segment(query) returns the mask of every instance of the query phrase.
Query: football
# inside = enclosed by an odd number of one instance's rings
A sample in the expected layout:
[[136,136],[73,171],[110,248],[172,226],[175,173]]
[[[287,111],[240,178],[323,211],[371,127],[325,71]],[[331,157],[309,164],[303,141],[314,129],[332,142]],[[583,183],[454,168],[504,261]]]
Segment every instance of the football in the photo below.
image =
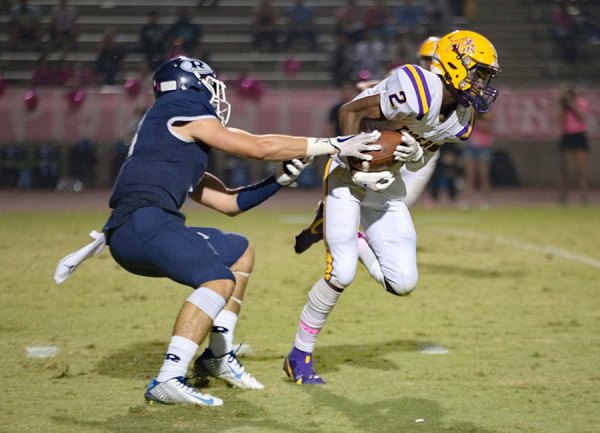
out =
[[381,136],[377,142],[371,143],[381,145],[381,149],[377,151],[362,152],[366,154],[372,155],[373,159],[369,161],[364,161],[353,157],[349,157],[348,160],[350,167],[355,170],[366,172],[376,172],[386,170],[396,163],[393,153],[396,149],[396,147],[402,143],[402,134],[395,131],[381,131]]

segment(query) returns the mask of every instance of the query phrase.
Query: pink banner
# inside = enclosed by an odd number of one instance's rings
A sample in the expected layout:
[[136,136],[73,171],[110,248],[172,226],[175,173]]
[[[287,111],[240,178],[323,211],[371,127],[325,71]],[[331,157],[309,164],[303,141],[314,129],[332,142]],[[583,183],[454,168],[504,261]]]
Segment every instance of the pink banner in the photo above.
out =
[[[559,103],[560,89],[552,88],[541,88],[537,89],[501,89],[498,99],[493,106],[492,113],[494,117],[494,132],[496,137],[500,139],[519,141],[526,139],[530,141],[541,141],[556,140],[560,134]],[[587,119],[588,135],[592,138],[600,138],[600,89],[596,88],[580,91],[590,105],[590,111]]]
[[[82,138],[91,138],[98,142],[111,143],[121,139],[129,140],[132,126],[136,120],[136,107],[147,107],[153,100],[152,95],[143,93],[134,98],[119,89],[107,92],[91,89],[85,92],[85,98],[81,104],[74,107],[63,89],[41,89],[37,91],[38,103],[36,109],[29,109],[24,99],[27,89],[9,89],[0,98],[0,116],[2,123],[0,130],[0,144],[17,143],[73,143]],[[327,120],[330,107],[337,102],[338,94],[337,90],[303,89],[290,90],[276,89],[266,89],[265,94],[257,100],[237,96],[232,90],[227,93],[234,110],[229,125],[257,133],[280,133],[313,136],[328,135]],[[499,139],[509,141],[541,141],[556,140],[559,134],[558,113],[558,89],[551,88],[529,89],[503,89],[493,107],[495,135]],[[591,106],[588,121],[589,137],[600,138],[600,88],[586,89],[585,96]]]

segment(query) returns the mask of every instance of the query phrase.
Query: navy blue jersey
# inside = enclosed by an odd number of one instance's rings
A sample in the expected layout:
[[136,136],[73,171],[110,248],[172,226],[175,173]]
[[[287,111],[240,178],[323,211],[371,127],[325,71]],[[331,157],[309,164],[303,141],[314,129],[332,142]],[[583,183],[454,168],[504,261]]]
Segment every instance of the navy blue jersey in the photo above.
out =
[[171,92],[158,99],[145,115],[132,142],[129,155],[116,180],[109,203],[110,207],[117,210],[109,220],[108,229],[121,224],[126,215],[136,208],[146,206],[156,206],[177,214],[189,192],[198,184],[205,172],[207,166],[210,147],[203,143],[183,141],[171,128],[179,124],[207,117],[218,118],[205,93],[190,91]]
[[112,256],[124,269],[138,275],[168,278],[196,289],[205,282],[226,279],[236,281],[230,268],[244,253],[248,247],[248,241],[241,235],[204,227],[189,227],[184,224],[185,219],[180,210],[190,190],[194,189],[204,174],[207,167],[210,147],[203,143],[184,141],[174,132],[173,127],[183,123],[203,118],[218,118],[205,93],[190,90],[168,93],[160,97],[143,118],[131,146],[129,155],[116,180],[110,200],[113,211],[104,228]]

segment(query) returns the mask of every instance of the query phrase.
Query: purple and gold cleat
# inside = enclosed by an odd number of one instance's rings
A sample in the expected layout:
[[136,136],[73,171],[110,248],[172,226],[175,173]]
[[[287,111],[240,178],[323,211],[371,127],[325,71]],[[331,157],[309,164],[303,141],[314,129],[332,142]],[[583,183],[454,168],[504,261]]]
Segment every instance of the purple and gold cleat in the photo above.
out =
[[315,212],[315,216],[310,225],[302,230],[295,238],[295,242],[294,249],[297,254],[301,254],[313,245],[323,239],[323,201],[319,201],[318,207]]
[[312,363],[312,353],[302,351],[294,347],[284,360],[283,369],[288,376],[293,379],[296,384],[326,384],[314,370]]

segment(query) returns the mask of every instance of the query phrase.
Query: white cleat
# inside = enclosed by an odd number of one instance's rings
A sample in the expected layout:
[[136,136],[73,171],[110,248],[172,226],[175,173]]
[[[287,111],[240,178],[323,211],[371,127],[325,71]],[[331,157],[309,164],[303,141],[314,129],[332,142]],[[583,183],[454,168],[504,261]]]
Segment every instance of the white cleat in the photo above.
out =
[[245,369],[237,357],[235,352],[231,351],[219,357],[215,357],[211,350],[208,347],[197,360],[196,358],[194,370],[195,376],[201,379],[205,379],[210,376],[224,380],[234,387],[246,389],[254,389],[259,390],[264,388],[264,385],[261,383],[249,373]]
[[145,394],[145,398],[148,403],[177,404],[189,404],[201,406],[221,406],[224,402],[216,397],[202,393],[195,388],[189,385],[184,377],[176,377],[163,382],[159,382],[153,379],[148,386]]

